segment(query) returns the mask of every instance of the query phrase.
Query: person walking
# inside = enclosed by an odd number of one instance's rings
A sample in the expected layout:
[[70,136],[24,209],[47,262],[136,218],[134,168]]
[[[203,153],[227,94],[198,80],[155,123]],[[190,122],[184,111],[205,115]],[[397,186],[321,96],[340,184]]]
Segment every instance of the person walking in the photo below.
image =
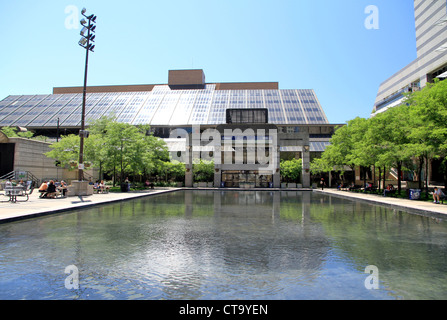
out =
[[325,182],[324,178],[321,178],[320,182],[321,190],[324,190]]

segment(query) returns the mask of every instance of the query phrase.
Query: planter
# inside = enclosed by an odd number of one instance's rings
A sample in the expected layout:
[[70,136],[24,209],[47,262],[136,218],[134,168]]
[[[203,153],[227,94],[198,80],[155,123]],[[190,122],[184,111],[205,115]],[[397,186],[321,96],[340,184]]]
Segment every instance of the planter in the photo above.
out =
[[295,183],[288,183],[288,188],[297,188],[297,184]]
[[198,185],[198,187],[202,188],[206,188],[207,186],[207,182],[199,182]]
[[281,183],[281,188],[287,188],[287,183]]
[[[407,189],[419,189],[419,182],[417,181],[406,181]],[[423,181],[422,185],[422,189],[423,188],[425,184]]]

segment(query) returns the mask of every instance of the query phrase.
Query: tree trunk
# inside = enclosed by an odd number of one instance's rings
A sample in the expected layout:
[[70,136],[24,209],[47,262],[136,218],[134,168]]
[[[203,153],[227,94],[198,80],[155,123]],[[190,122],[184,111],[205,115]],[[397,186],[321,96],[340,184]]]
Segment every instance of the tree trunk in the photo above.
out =
[[418,173],[419,189],[423,190],[422,189],[422,171],[424,158],[425,157],[421,156],[419,158],[419,168]]
[[401,182],[402,168],[402,161],[400,161],[397,163],[398,179],[398,192],[400,195],[401,191],[401,187],[402,181]]
[[428,182],[429,178],[428,180],[428,167],[429,157],[430,156],[426,155],[425,160],[425,189],[427,199],[428,197],[428,191],[429,193],[428,188],[429,190]]
[[382,178],[382,174],[381,176],[382,173],[382,170],[380,166],[378,169],[379,169],[379,181],[378,183],[379,187],[379,191],[381,187]]

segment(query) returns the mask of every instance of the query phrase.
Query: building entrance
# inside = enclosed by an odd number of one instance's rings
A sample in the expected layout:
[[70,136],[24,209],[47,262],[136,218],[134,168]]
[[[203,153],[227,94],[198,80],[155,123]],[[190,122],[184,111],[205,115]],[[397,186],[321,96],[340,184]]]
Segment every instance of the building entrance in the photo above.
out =
[[258,171],[222,171],[222,182],[224,187],[229,188],[268,188],[272,187],[273,181],[273,175],[270,173],[265,173]]

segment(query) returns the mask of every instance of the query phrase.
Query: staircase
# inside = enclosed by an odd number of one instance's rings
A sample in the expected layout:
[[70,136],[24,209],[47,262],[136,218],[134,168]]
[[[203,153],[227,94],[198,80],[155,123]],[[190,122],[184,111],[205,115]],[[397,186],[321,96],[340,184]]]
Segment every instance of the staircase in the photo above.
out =
[[40,180],[30,172],[26,171],[13,171],[9,173],[0,177],[0,180],[9,180],[7,179],[19,181],[21,180],[28,181],[32,181],[34,187],[38,187],[40,183]]

